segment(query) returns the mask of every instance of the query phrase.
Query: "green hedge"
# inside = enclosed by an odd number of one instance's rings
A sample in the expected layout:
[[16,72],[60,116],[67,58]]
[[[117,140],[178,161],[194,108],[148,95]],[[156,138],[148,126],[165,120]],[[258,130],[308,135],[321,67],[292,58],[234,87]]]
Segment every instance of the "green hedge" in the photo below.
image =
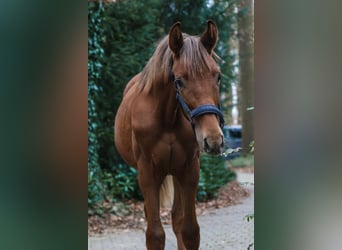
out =
[[219,156],[212,156],[203,154],[200,159],[201,170],[200,173],[200,179],[198,187],[197,198],[198,201],[205,201],[213,198],[217,195],[219,188],[225,185],[229,182],[236,179],[236,173],[228,169],[227,169],[224,158]]

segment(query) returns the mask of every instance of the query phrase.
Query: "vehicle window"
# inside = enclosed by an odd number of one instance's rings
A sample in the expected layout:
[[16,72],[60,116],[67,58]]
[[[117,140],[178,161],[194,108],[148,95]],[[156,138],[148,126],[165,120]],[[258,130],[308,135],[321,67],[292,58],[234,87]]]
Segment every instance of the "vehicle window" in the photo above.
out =
[[230,137],[235,138],[241,138],[241,131],[237,130],[229,130],[229,133]]

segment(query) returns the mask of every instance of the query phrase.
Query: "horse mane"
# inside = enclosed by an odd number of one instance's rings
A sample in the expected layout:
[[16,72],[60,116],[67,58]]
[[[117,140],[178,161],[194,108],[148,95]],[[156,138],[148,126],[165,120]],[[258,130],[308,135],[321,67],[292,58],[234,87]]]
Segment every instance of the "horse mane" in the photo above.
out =
[[[172,61],[172,52],[168,45],[168,34],[160,41],[155,50],[153,54],[142,71],[139,83],[141,89],[148,88],[150,90],[154,82],[161,82],[168,83],[170,79],[169,76],[169,68]],[[180,52],[180,59],[182,64],[187,68],[187,72],[191,78],[198,76],[202,76],[204,71],[212,69],[213,65],[208,58],[210,56],[205,48],[202,44],[197,36],[191,36],[187,34],[183,33],[184,41],[183,46]],[[211,56],[216,62],[220,59],[216,53],[212,52]]]

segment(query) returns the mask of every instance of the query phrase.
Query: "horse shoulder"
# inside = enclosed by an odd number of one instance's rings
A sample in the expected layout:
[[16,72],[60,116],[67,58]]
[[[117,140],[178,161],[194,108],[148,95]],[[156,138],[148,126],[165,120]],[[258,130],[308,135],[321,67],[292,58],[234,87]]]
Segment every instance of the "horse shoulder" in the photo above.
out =
[[130,89],[138,82],[140,77],[140,73],[136,75],[128,82],[128,83],[125,88],[123,93],[124,97]]

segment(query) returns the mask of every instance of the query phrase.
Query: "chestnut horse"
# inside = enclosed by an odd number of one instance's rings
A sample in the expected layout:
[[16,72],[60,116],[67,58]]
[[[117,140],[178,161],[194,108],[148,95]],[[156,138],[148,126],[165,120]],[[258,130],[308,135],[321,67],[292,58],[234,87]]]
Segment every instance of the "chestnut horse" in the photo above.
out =
[[118,151],[126,162],[138,170],[138,182],[144,198],[145,216],[147,220],[146,241],[147,249],[164,249],[165,243],[165,235],[160,218],[160,202],[168,186],[173,188],[172,224],[174,232],[177,238],[178,249],[186,249],[190,250],[199,248],[200,234],[195,211],[195,201],[200,170],[199,157],[201,150],[210,154],[221,154],[224,146],[221,128],[224,122],[222,113],[219,107],[219,94],[220,72],[216,62],[217,56],[213,51],[218,39],[218,32],[215,23],[209,20],[205,31],[200,37],[187,35],[181,32],[179,21],[171,27],[168,35],[160,42],[155,51],[143,70],[129,81],[124,91],[124,96],[116,115],[115,122],[115,143]]

